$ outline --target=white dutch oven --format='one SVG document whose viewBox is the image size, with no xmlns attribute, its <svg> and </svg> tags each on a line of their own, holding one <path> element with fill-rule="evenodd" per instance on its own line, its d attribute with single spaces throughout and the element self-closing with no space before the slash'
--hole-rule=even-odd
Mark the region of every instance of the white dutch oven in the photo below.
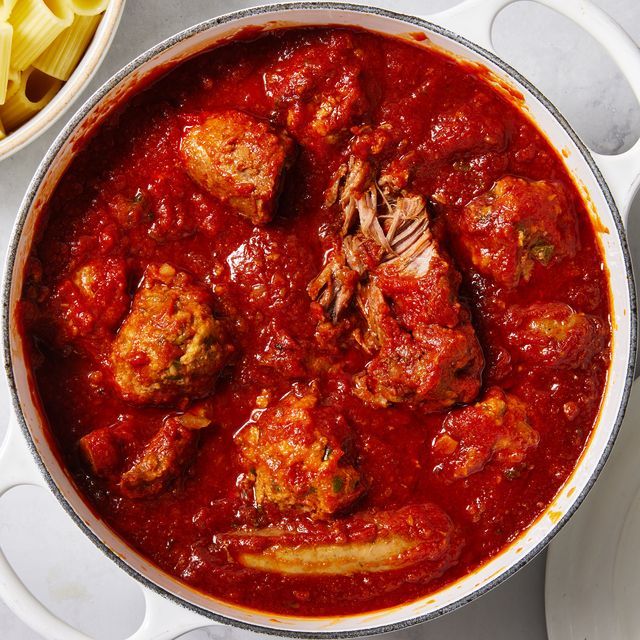
<svg viewBox="0 0 640 640">
<path fill-rule="evenodd" d="M 633 375 L 636 347 L 636 314 L 633 281 L 624 225 L 629 205 L 640 180 L 640 142 L 624 154 L 610 158 L 590 152 L 556 109 L 527 81 L 492 53 L 491 24 L 499 11 L 514 0 L 469 0 L 439 15 L 420 18 L 354 5 L 297 3 L 256 8 L 213 19 L 177 35 L 139 57 L 103 86 L 69 123 L 53 145 L 36 173 L 17 220 L 5 270 L 3 332 L 6 367 L 16 415 L 0 453 L 0 494 L 19 484 L 48 486 L 80 528 L 108 556 L 143 585 L 147 606 L 144 622 L 130 640 L 170 639 L 187 631 L 218 622 L 275 634 L 303 637 L 365 635 L 402 628 L 454 610 L 502 582 L 535 556 L 564 524 L 588 492 L 608 456 L 624 412 Z M 611 369 L 597 427 L 573 475 L 541 517 L 510 546 L 478 570 L 431 596 L 383 611 L 332 618 L 301 618 L 276 616 L 234 606 L 197 593 L 161 571 L 126 545 L 88 508 L 49 445 L 43 422 L 34 404 L 29 375 L 24 365 L 23 346 L 13 311 L 22 289 L 23 267 L 31 246 L 37 214 L 72 157 L 75 143 L 110 112 L 147 73 L 208 48 L 247 26 L 277 26 L 290 25 L 355 25 L 391 35 L 424 32 L 432 43 L 462 58 L 484 64 L 500 79 L 520 91 L 532 116 L 557 149 L 565 149 L 566 164 L 592 202 L 609 273 L 613 302 L 613 337 Z M 618 63 L 640 100 L 640 51 L 614 21 L 584 0 L 537 0 L 571 18 L 598 39 Z M 86 636 L 59 620 L 29 593 L 0 552 L 0 596 L 21 617 L 46 637 L 63 640 L 87 640 Z"/>
</svg>

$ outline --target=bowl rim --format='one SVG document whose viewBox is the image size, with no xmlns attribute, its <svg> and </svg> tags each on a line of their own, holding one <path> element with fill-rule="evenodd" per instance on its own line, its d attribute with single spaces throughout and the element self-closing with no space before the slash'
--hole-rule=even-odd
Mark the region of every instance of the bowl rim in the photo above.
<svg viewBox="0 0 640 640">
<path fill-rule="evenodd" d="M 63 83 L 60 89 L 46 106 L 15 130 L 0 140 L 0 162 L 6 159 L 38 138 L 57 122 L 75 102 L 90 82 L 101 65 L 113 41 L 127 0 L 109 0 L 108 4 L 96 31 L 88 47 L 68 80 Z"/>
<path fill-rule="evenodd" d="M 19 211 L 8 248 L 2 286 L 2 334 L 5 369 L 9 384 L 13 409 L 30 451 L 49 488 L 67 513 L 98 549 L 143 586 L 172 603 L 213 621 L 242 629 L 275 636 L 306 639 L 327 638 L 353 638 L 396 631 L 429 621 L 456 610 L 506 581 L 542 551 L 576 511 L 593 486 L 611 452 L 623 419 L 633 381 L 637 348 L 637 309 L 634 279 L 625 227 L 611 192 L 590 151 L 552 102 L 519 72 L 492 52 L 450 30 L 421 17 L 371 6 L 331 1 L 314 2 L 294 1 L 259 6 L 235 11 L 200 22 L 165 39 L 138 56 L 109 78 L 76 112 L 55 139 L 35 173 Z M 564 130 L 580 153 L 597 182 L 612 216 L 627 276 L 629 303 L 629 349 L 618 410 L 605 447 L 579 495 L 544 537 L 526 554 L 481 587 L 447 605 L 421 615 L 411 616 L 396 622 L 341 631 L 300 631 L 276 628 L 235 619 L 204 608 L 158 585 L 114 553 L 80 517 L 58 487 L 39 454 L 23 413 L 13 373 L 10 327 L 11 307 L 10 303 L 11 289 L 17 251 L 23 230 L 39 188 L 62 147 L 91 110 L 114 88 L 140 66 L 176 44 L 206 30 L 241 19 L 271 13 L 282 13 L 290 10 L 339 11 L 373 15 L 414 25 L 428 32 L 433 32 L 468 48 L 494 64 L 528 90 L 545 108 Z M 410 605 L 411 601 L 389 608 L 393 610 Z M 307 620 L 311 618 L 288 616 L 294 619 Z M 255 610 L 266 616 L 270 612 Z M 580 466 L 582 457 L 575 466 Z"/>
</svg>

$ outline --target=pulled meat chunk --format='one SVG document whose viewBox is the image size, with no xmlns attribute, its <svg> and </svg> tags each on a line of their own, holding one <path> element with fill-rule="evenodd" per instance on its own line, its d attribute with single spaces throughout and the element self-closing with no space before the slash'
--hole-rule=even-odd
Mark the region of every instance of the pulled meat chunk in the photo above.
<svg viewBox="0 0 640 640">
<path fill-rule="evenodd" d="M 560 183 L 545 180 L 535 181 L 508 176 L 497 181 L 491 190 L 471 200 L 465 208 L 460 223 L 459 232 L 472 263 L 480 273 L 507 287 L 515 287 L 521 279 L 529 281 L 535 262 L 545 266 L 556 260 L 575 255 L 577 248 L 576 216 L 572 205 Z"/>
<path fill-rule="evenodd" d="M 182 159 L 191 178 L 203 188 L 222 201 L 227 202 L 242 215 L 258 225 L 267 223 L 272 219 L 282 186 L 284 173 L 291 163 L 294 148 L 292 142 L 285 133 L 276 131 L 267 123 L 240 111 L 225 110 L 213 113 L 201 124 L 194 126 L 184 135 L 181 145 Z"/>
<path fill-rule="evenodd" d="M 121 327 L 112 347 L 111 364 L 117 388 L 124 399 L 136 403 L 167 404 L 187 396 L 192 399 L 205 396 L 211 392 L 216 378 L 232 349 L 227 342 L 222 323 L 213 316 L 210 294 L 194 283 L 189 275 L 167 264 L 149 266 L 134 297 L 131 310 Z"/>
<path fill-rule="evenodd" d="M 517 476 L 522 470 L 524 459 L 528 450 L 537 446 L 540 436 L 529 423 L 525 405 L 519 399 L 497 387 L 491 387 L 482 400 L 472 405 L 450 412 L 445 419 L 441 432 L 434 438 L 432 450 L 436 465 L 434 470 L 444 481 L 449 482 L 465 478 L 484 469 L 489 462 L 495 465 L 509 478 Z"/>
<path fill-rule="evenodd" d="M 120 491 L 125 496 L 131 498 L 141 498 L 156 495 L 165 491 L 174 480 L 181 474 L 196 452 L 198 436 L 198 430 L 209 426 L 210 422 L 207 418 L 191 414 L 167 417 L 161 428 L 151 439 L 133 462 L 130 468 L 122 474 L 119 484 Z"/>
<path fill-rule="evenodd" d="M 156 495 L 166 490 L 183 471 L 196 451 L 198 435 L 198 430 L 209 426 L 210 420 L 196 412 L 166 416 L 160 429 L 140 449 L 140 442 L 145 440 L 142 426 L 126 418 L 113 425 L 97 429 L 82 437 L 78 443 L 80 455 L 93 475 L 111 481 L 122 495 L 131 498 L 140 498 Z"/>
<path fill-rule="evenodd" d="M 381 573 L 425 563 L 432 564 L 432 577 L 438 576 L 458 559 L 462 544 L 461 538 L 447 514 L 434 504 L 409 505 L 396 510 L 360 513 L 345 519 L 311 525 L 302 533 L 296 529 L 295 523 L 286 528 L 282 526 L 262 529 L 247 529 L 214 536 L 214 546 L 225 550 L 234 561 L 246 567 L 273 573 L 296 575 L 350 575 L 358 573 Z"/>
<path fill-rule="evenodd" d="M 569 305 L 562 303 L 537 303 L 526 307 L 514 306 L 508 312 L 506 322 L 508 344 L 524 361 L 540 366 L 567 368 L 576 368 L 588 366 L 594 356 L 605 348 L 607 332 L 604 323 L 596 316 L 574 311 Z"/>
<path fill-rule="evenodd" d="M 330 408 L 318 406 L 318 392 L 312 385 L 307 388 L 296 387 L 275 406 L 264 410 L 255 422 L 250 422 L 236 437 L 242 460 L 255 484 L 255 500 L 260 505 L 274 505 L 282 511 L 301 511 L 317 519 L 326 518 L 351 506 L 365 492 L 361 476 L 355 468 L 348 427 L 345 420 Z"/>
<path fill-rule="evenodd" d="M 343 237 L 340 247 L 327 253 L 328 259 L 320 274 L 309 284 L 308 291 L 325 309 L 335 323 L 345 311 L 354 295 L 366 324 L 365 333 L 356 337 L 373 358 L 355 379 L 356 394 L 365 401 L 380 407 L 395 403 L 419 404 L 424 410 L 433 411 L 448 407 L 458 402 L 471 402 L 480 390 L 484 358 L 472 324 L 469 310 L 460 302 L 458 294 L 461 278 L 451 259 L 442 247 L 442 227 L 432 224 L 424 197 L 394 190 L 390 182 L 376 183 L 374 165 L 353 154 L 346 165 L 341 168 L 328 192 L 329 202 L 337 201 L 343 214 Z"/>
<path fill-rule="evenodd" d="M 374 283 L 362 288 L 359 298 L 368 322 L 368 332 L 365 340 L 378 351 L 362 373 L 356 376 L 356 394 L 364 400 L 378 406 L 386 406 L 392 403 L 404 403 L 419 404 L 424 410 L 433 411 L 449 407 L 456 403 L 472 401 L 478 395 L 484 359 L 467 311 L 461 307 L 461 321 L 451 326 L 420 321 L 407 330 L 393 310 L 393 298 L 386 299 L 381 289 Z"/>
</svg>

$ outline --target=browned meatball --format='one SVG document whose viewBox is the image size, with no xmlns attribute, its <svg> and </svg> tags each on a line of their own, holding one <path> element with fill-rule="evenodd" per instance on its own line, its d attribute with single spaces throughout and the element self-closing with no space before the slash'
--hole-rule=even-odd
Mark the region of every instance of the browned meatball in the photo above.
<svg viewBox="0 0 640 640">
<path fill-rule="evenodd" d="M 275 132 L 269 124 L 240 111 L 226 110 L 213 113 L 202 124 L 192 127 L 182 139 L 181 152 L 186 169 L 193 180 L 220 200 L 227 202 L 242 215 L 248 218 L 255 224 L 264 224 L 272 219 L 281 189 L 284 172 L 292 162 L 293 143 L 284 132 Z"/>
<path fill-rule="evenodd" d="M 318 55 L 317 45 L 313 44 L 315 55 L 310 55 L 310 50 L 303 46 L 270 67 L 264 75 L 265 87 L 277 110 L 286 112 L 286 129 L 298 140 L 307 145 L 334 143 L 349 133 L 351 126 L 363 120 L 371 105 L 362 80 L 362 63 L 357 46 L 350 34 L 337 33 L 331 35 L 322 45 L 322 54 Z"/>
<path fill-rule="evenodd" d="M 605 349 L 607 332 L 604 323 L 594 316 L 574 311 L 569 305 L 562 303 L 538 303 L 525 307 L 515 306 L 510 309 L 506 317 L 507 339 L 510 348 L 517 352 L 523 360 L 540 366 L 574 368 L 587 366 L 595 355 Z"/>
<path fill-rule="evenodd" d="M 308 513 L 312 518 L 323 519 L 348 508 L 363 494 L 364 486 L 359 473 L 354 466 L 347 422 L 331 408 L 318 406 L 318 392 L 313 385 L 308 388 L 296 387 L 275 406 L 264 411 L 256 421 L 246 426 L 236 437 L 236 442 L 240 448 L 241 458 L 255 483 L 255 499 L 259 505 L 273 504 L 282 511 L 294 510 Z"/>
<path fill-rule="evenodd" d="M 536 262 L 546 266 L 554 260 L 574 256 L 577 248 L 576 216 L 572 205 L 561 184 L 550 181 L 531 181 L 519 178 L 507 176 L 497 181 L 491 190 L 475 198 L 465 207 L 459 230 L 465 247 L 475 268 L 484 275 L 507 287 L 515 287 L 521 279 L 528 281 Z"/>
<path fill-rule="evenodd" d="M 529 423 L 525 405 L 515 396 L 507 394 L 498 387 L 491 387 L 482 400 L 472 405 L 450 412 L 445 419 L 441 432 L 435 437 L 433 444 L 433 457 L 436 464 L 434 471 L 447 482 L 465 478 L 484 469 L 489 462 L 496 465 L 510 478 L 521 472 L 524 459 L 528 450 L 538 445 L 539 435 Z"/>
<path fill-rule="evenodd" d="M 356 375 L 356 394 L 373 405 L 384 406 L 393 403 L 406 403 L 419 404 L 425 411 L 434 411 L 446 408 L 458 402 L 469 402 L 477 396 L 480 386 L 480 378 L 484 362 L 483 355 L 466 310 L 460 309 L 464 320 L 453 326 L 445 326 L 427 321 L 418 323 L 409 330 L 393 315 L 391 307 L 377 286 L 371 285 L 362 289 L 361 298 L 366 309 L 370 335 L 374 336 L 377 352 L 362 374 Z"/>
<path fill-rule="evenodd" d="M 93 333 L 104 331 L 111 333 L 115 330 L 126 314 L 130 303 L 127 287 L 127 277 L 125 261 L 121 259 L 96 257 L 80 266 L 56 288 L 49 302 L 51 316 L 59 327 L 58 338 L 63 342 L 81 342 Z"/>
<path fill-rule="evenodd" d="M 149 266 L 134 298 L 131 310 L 121 327 L 112 347 L 111 364 L 116 385 L 123 398 L 134 403 L 170 403 L 184 397 L 192 399 L 206 396 L 211 392 L 217 375 L 223 366 L 232 348 L 228 343 L 221 322 L 213 317 L 210 294 L 194 283 L 189 275 L 167 264 Z"/>
<path fill-rule="evenodd" d="M 501 150 L 506 146 L 509 134 L 504 118 L 496 107 L 495 100 L 479 90 L 463 103 L 454 105 L 437 114 L 433 119 L 430 134 L 432 145 L 428 151 L 436 157 L 443 157 L 470 152 L 482 153 L 492 149 Z"/>
</svg>

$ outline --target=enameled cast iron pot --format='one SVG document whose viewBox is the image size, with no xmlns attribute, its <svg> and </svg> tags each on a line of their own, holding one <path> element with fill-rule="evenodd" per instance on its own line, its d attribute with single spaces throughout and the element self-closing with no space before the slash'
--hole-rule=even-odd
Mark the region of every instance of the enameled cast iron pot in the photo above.
<svg viewBox="0 0 640 640">
<path fill-rule="evenodd" d="M 144 623 L 129 640 L 171 639 L 187 631 L 218 622 L 255 630 L 298 637 L 349 637 L 399 629 L 452 611 L 505 580 L 543 549 L 579 505 L 594 482 L 609 453 L 622 420 L 633 376 L 636 348 L 636 311 L 632 273 L 624 226 L 630 203 L 640 180 L 640 142 L 624 154 L 608 158 L 589 151 L 562 116 L 535 87 L 492 53 L 491 26 L 498 12 L 514 0 L 470 0 L 435 16 L 421 18 L 360 6 L 324 3 L 295 3 L 250 9 L 207 21 L 170 38 L 137 58 L 96 92 L 62 131 L 39 167 L 20 210 L 9 249 L 4 279 L 2 327 L 5 363 L 11 389 L 15 415 L 0 454 L 0 494 L 21 483 L 49 487 L 70 516 L 98 548 L 143 585 L 147 607 Z M 613 337 L 611 367 L 597 426 L 573 474 L 550 506 L 527 531 L 487 564 L 435 594 L 407 604 L 371 613 L 331 618 L 303 618 L 276 616 L 228 604 L 198 593 L 156 568 L 124 543 L 88 508 L 50 446 L 41 417 L 36 409 L 14 310 L 22 288 L 24 265 L 30 249 L 37 215 L 73 156 L 76 142 L 97 126 L 146 74 L 207 49 L 245 27 L 277 28 L 292 25 L 356 25 L 390 35 L 424 33 L 433 44 L 461 58 L 483 64 L 499 79 L 522 94 L 528 111 L 555 147 L 564 151 L 567 166 L 589 200 L 604 252 L 613 300 Z M 537 0 L 576 21 L 604 45 L 624 73 L 640 100 L 640 50 L 610 18 L 585 0 Z M 87 640 L 86 636 L 59 620 L 29 593 L 0 552 L 0 596 L 19 615 L 44 636 L 63 640 Z"/>
</svg>

